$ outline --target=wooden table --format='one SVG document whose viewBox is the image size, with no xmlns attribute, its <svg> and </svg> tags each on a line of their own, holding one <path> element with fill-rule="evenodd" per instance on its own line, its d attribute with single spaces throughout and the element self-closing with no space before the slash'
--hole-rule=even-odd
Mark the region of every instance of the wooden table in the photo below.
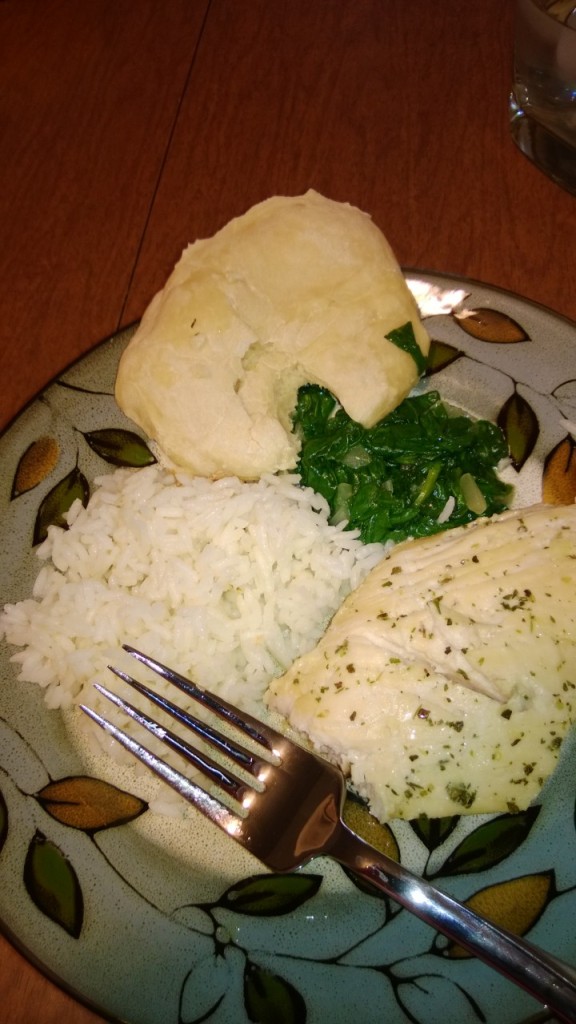
<svg viewBox="0 0 576 1024">
<path fill-rule="evenodd" d="M 442 0 L 245 0 L 11 0 L 0 0 L 0 429 L 58 372 L 116 329 L 137 319 L 188 241 L 208 235 L 255 202 L 275 193 L 299 194 L 310 186 L 335 199 L 349 201 L 372 213 L 404 266 L 468 276 L 508 288 L 576 319 L 576 201 L 536 170 L 511 142 L 507 121 L 513 30 L 513 0 Z M 102 1020 L 35 971 L 5 940 L 0 940 L 0 1019 L 10 1024 L 85 1024 Z"/>
</svg>

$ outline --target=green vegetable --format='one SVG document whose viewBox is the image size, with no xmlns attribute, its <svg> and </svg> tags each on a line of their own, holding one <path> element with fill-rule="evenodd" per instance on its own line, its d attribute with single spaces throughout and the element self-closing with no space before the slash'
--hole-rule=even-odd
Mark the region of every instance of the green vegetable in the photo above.
<svg viewBox="0 0 576 1024">
<path fill-rule="evenodd" d="M 325 497 L 329 504 L 334 522 L 347 521 L 349 529 L 358 529 L 364 542 L 394 540 L 423 536 L 470 522 L 480 514 L 490 515 L 503 511 L 509 504 L 512 489 L 498 478 L 495 467 L 508 453 L 503 433 L 496 425 L 484 420 L 476 420 L 448 411 L 436 390 L 407 398 L 391 413 L 372 428 L 366 429 L 350 419 L 327 390 L 315 385 L 308 385 L 300 389 L 294 417 L 294 426 L 302 441 L 298 470 L 303 482 Z M 437 522 L 451 497 L 455 507 L 445 522 Z"/>
<path fill-rule="evenodd" d="M 425 372 L 427 363 L 426 358 L 422 352 L 415 338 L 413 327 L 410 321 L 401 327 L 393 330 L 385 337 L 398 347 L 409 354 L 414 360 L 419 376 Z"/>
</svg>

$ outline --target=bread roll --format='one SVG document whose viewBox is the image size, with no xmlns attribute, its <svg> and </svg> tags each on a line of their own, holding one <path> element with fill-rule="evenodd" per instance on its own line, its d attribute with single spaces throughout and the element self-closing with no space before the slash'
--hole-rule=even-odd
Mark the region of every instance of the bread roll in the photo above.
<svg viewBox="0 0 576 1024">
<path fill-rule="evenodd" d="M 414 358 L 386 338 L 387 333 L 411 320 L 418 346 L 425 356 L 430 342 L 389 244 L 367 214 L 312 191 L 298 197 L 271 197 L 231 222 L 210 239 L 197 241 L 186 249 L 163 289 L 153 298 L 120 362 L 115 393 L 121 409 L 157 443 L 167 462 L 207 477 L 234 475 L 251 481 L 266 473 L 295 467 L 299 445 L 290 425 L 299 387 L 308 382 L 328 387 L 352 418 L 369 428 L 399 403 L 419 378 Z"/>
</svg>

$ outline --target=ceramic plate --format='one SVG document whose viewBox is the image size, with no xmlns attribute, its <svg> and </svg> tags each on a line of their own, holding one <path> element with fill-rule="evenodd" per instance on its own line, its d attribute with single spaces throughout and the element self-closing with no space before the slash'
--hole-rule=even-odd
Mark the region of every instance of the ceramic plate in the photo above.
<svg viewBox="0 0 576 1024">
<path fill-rule="evenodd" d="M 515 1024 L 539 1010 L 532 1000 L 383 897 L 363 891 L 336 865 L 320 859 L 294 875 L 274 877 L 194 812 L 186 822 L 151 813 L 146 796 L 147 779 L 81 754 L 59 714 L 46 708 L 39 688 L 18 682 L 5 645 L 0 652 L 0 915 L 3 931 L 32 961 L 74 995 L 110 1018 L 134 1024 L 242 1024 L 246 1022 L 416 1022 L 420 1024 Z M 576 325 L 520 298 L 473 282 L 413 272 L 406 274 L 431 315 L 426 322 L 434 342 L 425 385 L 471 413 L 499 421 L 510 440 L 518 503 L 573 500 L 576 493 Z M 557 771 L 536 805 L 525 813 L 396 824 L 377 830 L 376 840 L 414 870 L 564 958 L 576 961 L 575 744 L 568 740 Z M 76 495 L 86 500 L 94 478 L 120 465 L 143 465 L 151 455 L 111 397 L 118 358 L 133 332 L 129 329 L 105 342 L 52 383 L 0 438 L 2 542 L 0 565 L 4 602 L 28 597 L 38 566 L 34 545 Z M 443 308 L 428 305 L 435 288 L 457 292 Z"/>
</svg>

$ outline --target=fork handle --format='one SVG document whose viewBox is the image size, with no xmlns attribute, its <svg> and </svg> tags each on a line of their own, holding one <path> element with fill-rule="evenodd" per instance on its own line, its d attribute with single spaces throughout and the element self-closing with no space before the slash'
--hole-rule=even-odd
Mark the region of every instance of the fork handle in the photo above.
<svg viewBox="0 0 576 1024">
<path fill-rule="evenodd" d="M 572 1024 L 576 1021 L 576 969 L 506 930 L 502 929 L 367 844 L 357 836 L 343 823 L 328 854 L 396 901 L 416 916 L 496 970 L 544 1004 L 562 1021 Z"/>
</svg>

